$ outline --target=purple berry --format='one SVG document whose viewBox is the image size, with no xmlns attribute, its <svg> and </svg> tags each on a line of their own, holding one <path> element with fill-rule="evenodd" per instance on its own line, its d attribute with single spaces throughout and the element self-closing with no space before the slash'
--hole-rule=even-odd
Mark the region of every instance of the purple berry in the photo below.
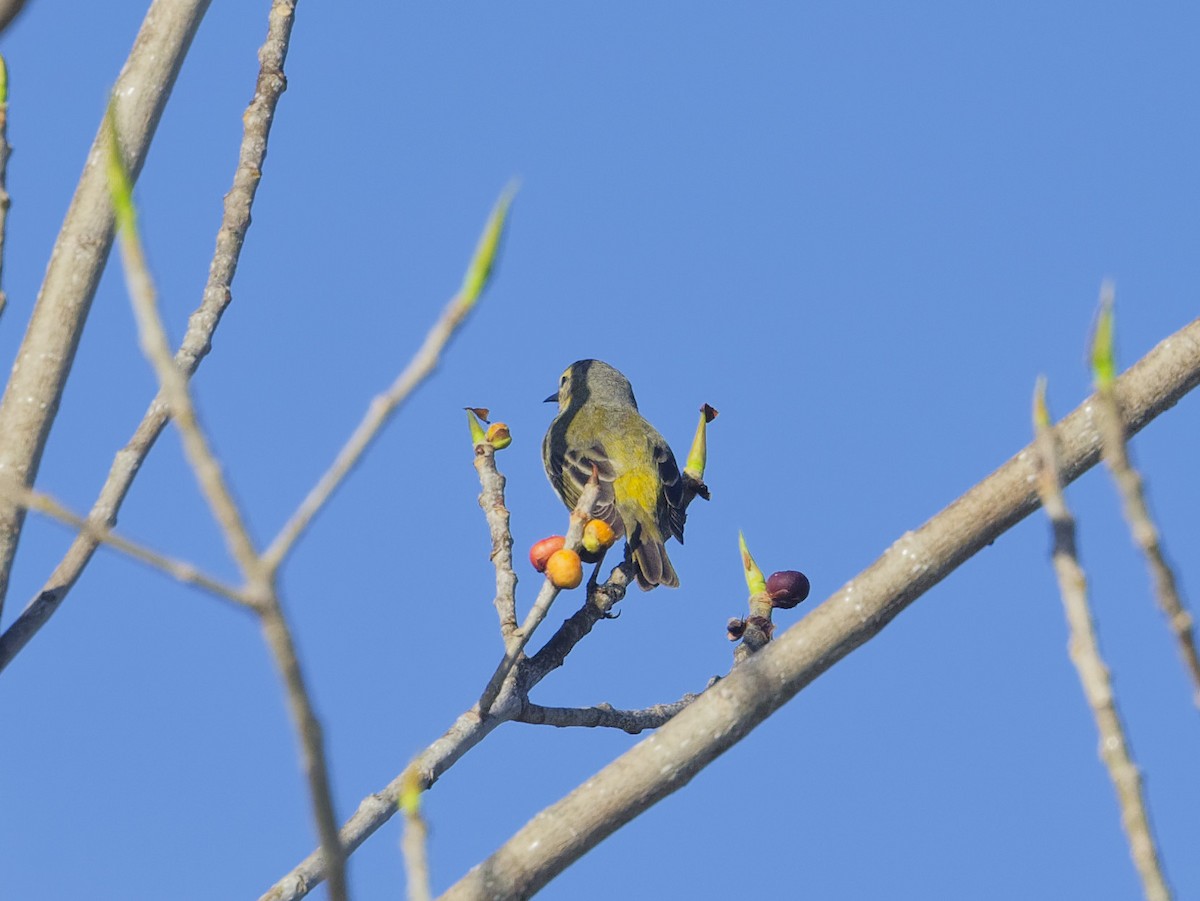
<svg viewBox="0 0 1200 901">
<path fill-rule="evenodd" d="M 797 605 L 806 599 L 810 590 L 809 580 L 802 572 L 794 571 L 780 571 L 772 574 L 766 581 L 766 589 L 774 607 L 785 609 L 789 609 Z"/>
</svg>

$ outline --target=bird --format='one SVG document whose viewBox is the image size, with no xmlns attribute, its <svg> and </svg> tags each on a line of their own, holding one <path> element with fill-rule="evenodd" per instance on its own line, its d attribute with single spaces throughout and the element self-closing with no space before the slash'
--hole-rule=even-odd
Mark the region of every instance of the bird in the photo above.
<svg viewBox="0 0 1200 901">
<path fill-rule="evenodd" d="M 558 403 L 558 411 L 543 440 L 543 461 L 550 483 L 567 507 L 573 510 L 595 467 L 601 492 L 589 516 L 606 521 L 618 537 L 625 536 L 639 586 L 647 591 L 659 585 L 677 588 L 680 582 L 663 543 L 673 536 L 682 544 L 686 516 L 682 482 L 675 456 L 661 434 L 640 414 L 629 380 L 617 369 L 601 360 L 589 359 L 573 362 L 562 374 L 557 391 L 544 400 Z"/>
</svg>

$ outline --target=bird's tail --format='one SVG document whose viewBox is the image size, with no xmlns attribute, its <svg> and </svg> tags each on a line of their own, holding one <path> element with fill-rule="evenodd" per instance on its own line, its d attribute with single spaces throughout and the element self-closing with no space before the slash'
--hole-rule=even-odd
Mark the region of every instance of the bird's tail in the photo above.
<svg viewBox="0 0 1200 901">
<path fill-rule="evenodd" d="M 645 534 L 639 523 L 629 540 L 629 544 L 635 566 L 636 579 L 641 589 L 647 591 L 658 585 L 670 587 L 678 587 L 679 583 L 678 577 L 670 561 L 662 541 Z"/>
</svg>

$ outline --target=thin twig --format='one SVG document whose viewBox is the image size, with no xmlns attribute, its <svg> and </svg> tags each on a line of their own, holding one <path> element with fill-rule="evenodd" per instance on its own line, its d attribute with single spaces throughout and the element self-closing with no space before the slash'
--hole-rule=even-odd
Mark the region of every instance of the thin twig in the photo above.
<svg viewBox="0 0 1200 901">
<path fill-rule="evenodd" d="M 346 901 L 348 894 L 345 872 L 345 858 L 347 851 L 343 846 L 338 829 L 324 747 L 323 732 L 312 705 L 299 663 L 292 637 L 277 596 L 272 591 L 264 595 L 260 616 L 263 635 L 284 681 L 290 716 L 297 730 L 303 763 L 324 860 L 332 862 L 328 867 L 329 893 L 332 901 Z"/>
<path fill-rule="evenodd" d="M 1093 344 L 1093 363 L 1097 382 L 1096 425 L 1101 437 L 1103 457 L 1117 487 L 1125 516 L 1135 543 L 1141 551 L 1150 571 L 1157 603 L 1166 618 L 1192 683 L 1194 705 L 1200 708 L 1200 658 L 1193 629 L 1193 618 L 1178 588 L 1174 573 L 1166 558 L 1159 532 L 1150 513 L 1141 476 L 1132 463 L 1122 423 L 1120 404 L 1112 378 L 1115 366 L 1114 341 L 1113 285 L 1106 281 L 1101 292 L 1101 309 Z"/>
<path fill-rule="evenodd" d="M 317 483 L 265 552 L 264 558 L 271 570 L 278 568 L 293 547 L 348 474 L 352 471 L 391 417 L 435 368 L 441 353 L 464 320 L 470 309 L 454 297 L 446 307 L 415 356 L 387 391 L 372 400 L 364 417 L 330 467 Z"/>
<path fill-rule="evenodd" d="M 478 704 L 480 712 L 486 716 L 499 695 L 506 679 L 520 658 L 524 648 L 547 614 L 560 589 L 547 577 L 544 581 L 533 606 L 518 630 L 508 639 L 504 656 L 485 688 Z M 580 545 L 583 529 L 599 494 L 599 482 L 594 472 L 592 477 L 582 491 L 570 517 L 570 524 L 565 540 L 564 548 L 577 549 Z"/>
<path fill-rule="evenodd" d="M 231 188 L 224 198 L 223 212 L 201 304 L 189 319 L 188 328 L 175 359 L 179 368 L 190 377 L 211 349 L 211 338 L 222 315 L 232 300 L 231 287 L 251 220 L 251 211 L 263 173 L 271 129 L 279 101 L 287 86 L 284 70 L 294 23 L 295 0 L 273 0 L 269 14 L 267 35 L 257 54 L 259 66 L 254 93 L 242 117 L 243 133 Z"/>
<path fill-rule="evenodd" d="M 527 898 L 626 822 L 681 787 L 824 672 L 879 633 L 912 602 L 1038 507 L 1032 448 L 1026 448 L 915 531 L 903 534 L 877 561 L 668 722 L 559 801 L 544 810 L 443 895 L 443 899 Z M 1200 383 L 1200 319 L 1163 341 L 1119 379 L 1126 430 L 1136 432 Z M 1091 398 L 1059 424 L 1063 483 L 1068 483 L 1099 461 L 1099 438 L 1091 421 Z"/>
<path fill-rule="evenodd" d="M 259 51 L 260 68 L 254 94 L 243 117 L 244 130 L 232 186 L 225 197 L 223 216 L 201 303 L 189 318 L 188 327 L 174 361 L 189 378 L 210 350 L 212 336 L 232 298 L 231 286 L 250 221 L 250 214 L 263 169 L 274 112 L 287 82 L 282 72 L 293 22 L 294 1 L 275 0 L 271 11 L 267 37 Z M 0 672 L 5 668 L 58 609 L 90 561 L 98 542 L 85 532 L 80 532 L 41 590 L 0 638 Z M 169 411 L 161 392 L 151 403 L 130 441 L 115 456 L 105 482 L 89 515 L 89 520 L 111 528 L 141 466 L 169 420 Z"/>
<path fill-rule="evenodd" d="M 428 830 L 422 817 L 418 814 L 407 816 L 401 843 L 407 875 L 407 892 L 409 901 L 429 901 L 432 897 L 427 856 L 427 844 Z"/>
<path fill-rule="evenodd" d="M 1086 577 L 1077 559 L 1075 522 L 1066 504 L 1060 479 L 1058 453 L 1050 418 L 1045 406 L 1044 381 L 1039 381 L 1035 402 L 1036 451 L 1039 470 L 1037 484 L 1039 496 L 1052 525 L 1054 540 L 1052 558 L 1070 630 L 1069 652 L 1097 725 L 1100 754 L 1117 794 L 1123 824 L 1147 901 L 1169 901 L 1171 896 L 1162 869 L 1143 794 L 1141 777 L 1134 761 L 1116 704 L 1108 670 L 1101 655 L 1088 600 Z"/>
<path fill-rule="evenodd" d="M 656 705 L 638 710 L 619 710 L 606 703 L 587 708 L 548 707 L 526 702 L 515 721 L 537 725 L 551 725 L 557 727 L 602 727 L 619 729 L 630 734 L 637 734 L 645 730 L 660 727 L 693 702 L 699 695 L 690 692 L 678 701 Z"/>
<path fill-rule="evenodd" d="M 406 770 L 399 805 L 405 816 L 405 824 L 401 842 L 401 847 L 407 875 L 408 901 L 429 901 L 432 897 L 427 853 L 428 829 L 421 812 L 421 796 L 424 790 L 421 784 L 420 774 L 413 765 Z"/>
<path fill-rule="evenodd" d="M 359 461 L 389 420 L 436 367 L 442 353 L 476 304 L 490 280 L 516 188 L 515 184 L 510 184 L 503 192 L 492 210 L 468 267 L 461 289 L 449 302 L 412 359 L 386 392 L 376 397 L 370 404 L 364 417 L 330 466 L 272 542 L 263 556 L 268 568 L 275 572 L 311 523 Z"/>
<path fill-rule="evenodd" d="M 568 654 L 592 629 L 596 623 L 615 616 L 609 613 L 617 603 L 624 598 L 628 586 L 633 578 L 633 566 L 627 562 L 614 568 L 606 582 L 589 590 L 587 598 L 579 610 L 565 620 L 541 649 L 523 663 L 520 670 L 521 689 L 525 693 L 556 668 L 562 666 Z"/>
<path fill-rule="evenodd" d="M 113 223 L 106 169 L 106 136 L 101 131 L 91 149 L 69 209 L 51 255 L 45 277 L 0 405 L 0 470 L 32 486 L 113 237 Z M 183 60 L 210 0 L 153 0 L 113 92 L 123 99 L 118 114 L 131 178 L 136 179 Z M 22 510 L 0 503 L 0 606 L 4 599 L 23 520 Z"/>
<path fill-rule="evenodd" d="M 475 464 L 481 483 L 479 503 L 485 514 L 492 542 L 491 558 L 496 572 L 496 594 L 494 602 L 499 617 L 502 638 L 507 649 L 514 637 L 517 627 L 515 607 L 515 594 L 517 581 L 512 562 L 512 549 L 513 541 L 509 527 L 510 516 L 505 503 L 505 489 L 506 481 L 495 465 L 495 449 L 486 442 L 475 446 Z"/>
<path fill-rule="evenodd" d="M 183 583 L 189 584 L 243 607 L 252 606 L 240 590 L 203 573 L 193 564 L 169 557 L 114 533 L 107 527 L 76 514 L 48 495 L 25 487 L 8 479 L 0 479 L 0 496 L 14 504 L 43 514 L 70 526 L 98 543 L 106 544 L 144 564 L 160 571 Z"/>
</svg>

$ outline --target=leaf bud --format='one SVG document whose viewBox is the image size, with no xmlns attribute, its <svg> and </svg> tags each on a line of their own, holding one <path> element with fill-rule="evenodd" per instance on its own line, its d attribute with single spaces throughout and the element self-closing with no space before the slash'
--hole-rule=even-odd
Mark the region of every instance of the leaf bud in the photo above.
<svg viewBox="0 0 1200 901">
<path fill-rule="evenodd" d="M 492 445 L 494 449 L 501 450 L 509 446 L 512 442 L 511 434 L 507 425 L 502 422 L 491 423 L 485 434 L 486 441 Z"/>
</svg>

